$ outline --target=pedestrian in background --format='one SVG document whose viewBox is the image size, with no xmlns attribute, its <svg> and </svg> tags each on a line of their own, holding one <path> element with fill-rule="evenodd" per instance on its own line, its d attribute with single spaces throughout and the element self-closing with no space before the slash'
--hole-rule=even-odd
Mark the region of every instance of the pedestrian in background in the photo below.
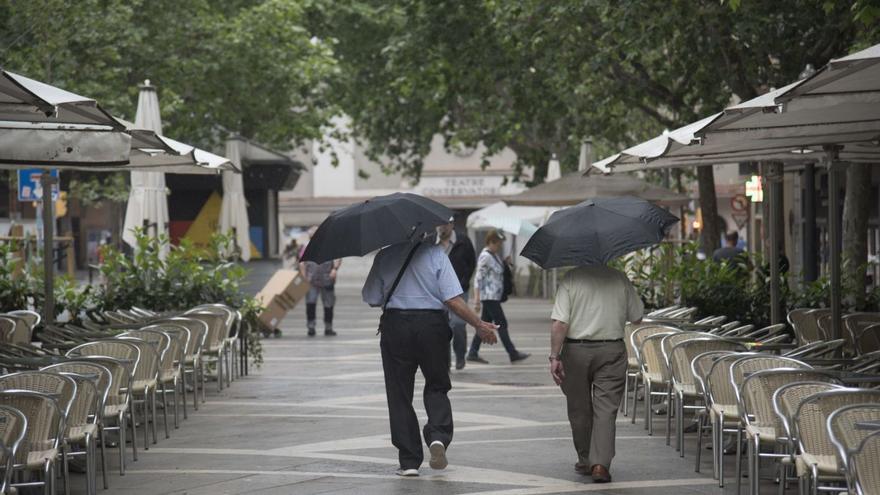
<svg viewBox="0 0 880 495">
<path fill-rule="evenodd" d="M 590 265 L 576 268 L 568 272 L 560 282 L 552 312 L 550 372 L 556 384 L 560 385 L 567 400 L 568 415 L 578 459 L 574 470 L 585 475 L 591 475 L 594 482 L 611 482 L 610 465 L 615 453 L 615 424 L 625 385 L 627 365 L 627 353 L 623 340 L 625 322 L 639 323 L 642 318 L 644 306 L 635 289 L 624 273 L 604 265 Z"/>
<path fill-rule="evenodd" d="M 509 357 L 511 364 L 529 358 L 529 353 L 519 352 L 515 347 L 509 335 L 508 324 L 502 305 L 508 295 L 505 290 L 505 271 L 510 269 L 506 261 L 502 257 L 503 243 L 505 239 L 504 235 L 498 230 L 490 230 L 486 236 L 485 247 L 481 252 L 477 261 L 476 275 L 474 282 L 474 310 L 481 314 L 481 319 L 492 322 L 498 326 L 498 334 Z M 488 364 L 488 361 L 479 356 L 481 340 L 475 335 L 467 357 L 468 361 Z"/>
<path fill-rule="evenodd" d="M 306 296 L 307 336 L 312 337 L 316 335 L 317 301 L 320 296 L 323 308 L 324 336 L 336 336 L 337 332 L 333 328 L 334 307 L 336 301 L 335 286 L 338 270 L 341 265 L 341 260 L 332 260 L 320 264 L 309 261 L 299 262 L 299 270 L 302 277 L 311 284 Z M 299 256 L 300 259 L 308 243 L 302 246 Z M 309 231 L 310 239 L 317 227 L 312 227 Z"/>
<path fill-rule="evenodd" d="M 451 405 L 447 394 L 451 387 L 449 371 L 449 344 L 451 333 L 447 311 L 451 311 L 476 328 L 477 337 L 490 344 L 496 341 L 493 324 L 480 320 L 463 299 L 461 285 L 449 259 L 439 245 L 424 243 L 400 243 L 385 248 L 377 254 L 362 291 L 363 300 L 372 307 L 384 307 L 379 328 L 381 335 L 380 344 L 386 389 L 392 442 L 399 452 L 399 467 L 397 474 L 401 476 L 417 476 L 424 457 L 418 420 L 412 404 L 416 370 L 421 369 L 425 382 L 423 398 L 428 420 L 422 433 L 431 455 L 429 466 L 434 469 L 444 469 L 447 465 L 446 451 L 452 439 L 453 425 Z"/>
<path fill-rule="evenodd" d="M 437 243 L 444 251 L 449 258 L 462 289 L 462 297 L 467 303 L 470 284 L 476 265 L 476 254 L 472 243 L 466 234 L 455 230 L 453 221 L 437 227 Z M 455 356 L 455 370 L 462 370 L 465 366 L 465 356 L 467 349 L 467 326 L 465 321 L 455 313 L 450 310 L 449 314 L 450 324 L 453 334 L 452 345 Z"/>
</svg>

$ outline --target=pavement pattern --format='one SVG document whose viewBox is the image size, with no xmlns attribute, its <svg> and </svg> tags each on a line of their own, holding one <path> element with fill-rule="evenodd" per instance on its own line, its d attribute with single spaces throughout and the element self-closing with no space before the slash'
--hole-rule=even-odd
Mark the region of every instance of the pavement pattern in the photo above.
<svg viewBox="0 0 880 495">
<path fill-rule="evenodd" d="M 304 307 L 295 308 L 283 322 L 283 337 L 264 339 L 265 363 L 218 394 L 212 382 L 207 402 L 166 439 L 144 451 L 123 477 L 111 471 L 109 494 L 205 494 L 401 494 L 535 495 L 572 493 L 647 494 L 714 494 L 722 492 L 711 477 L 711 452 L 705 451 L 702 473 L 694 473 L 692 444 L 684 460 L 665 444 L 665 418 L 658 418 L 655 436 L 648 436 L 641 419 L 633 426 L 622 414 L 617 421 L 617 455 L 612 466 L 613 484 L 596 484 L 574 471 L 575 453 L 571 442 L 564 397 L 549 376 L 547 364 L 549 301 L 514 299 L 505 305 L 513 338 L 519 349 L 534 354 L 527 361 L 511 365 L 500 344 L 483 348 L 490 365 L 471 364 L 461 371 L 452 370 L 455 435 L 447 455 L 451 465 L 444 471 L 434 471 L 424 464 L 419 478 L 397 478 L 397 453 L 390 443 L 386 404 L 376 328 L 379 313 L 361 303 L 357 281 L 340 284 L 335 338 L 319 335 L 310 339 L 305 335 Z M 423 382 L 418 380 L 415 407 L 423 423 L 425 418 L 419 392 Z M 84 493 L 81 476 L 74 476 L 72 493 Z"/>
</svg>

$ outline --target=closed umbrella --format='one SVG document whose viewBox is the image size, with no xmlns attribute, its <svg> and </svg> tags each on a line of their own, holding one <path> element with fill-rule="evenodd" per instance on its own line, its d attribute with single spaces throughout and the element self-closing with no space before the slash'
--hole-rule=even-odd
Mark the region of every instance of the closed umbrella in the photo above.
<svg viewBox="0 0 880 495">
<path fill-rule="evenodd" d="M 443 205 L 425 197 L 410 193 L 395 193 L 376 197 L 333 212 L 321 223 L 309 243 L 303 255 L 303 260 L 319 263 L 350 256 L 361 256 L 393 244 L 416 240 L 427 234 L 434 233 L 436 226 L 450 222 L 454 213 Z"/>
<path fill-rule="evenodd" d="M 160 172 L 153 172 L 131 171 L 131 189 L 126 211 L 122 240 L 133 247 L 137 247 L 137 243 L 134 233 L 134 229 L 148 226 L 148 231 L 153 228 L 157 236 L 166 232 L 169 219 L 166 188 L 164 174 Z M 144 85 L 140 86 L 140 90 L 135 118 L 135 127 L 151 130 L 160 135 L 162 127 L 158 99 L 155 87 L 150 85 L 148 79 Z M 163 244 L 159 255 L 163 257 L 168 253 L 168 244 Z"/>
<path fill-rule="evenodd" d="M 667 211 L 648 202 L 634 197 L 590 199 L 573 207 L 558 211 L 533 235 L 520 254 L 545 269 L 568 266 L 603 264 L 615 258 L 660 242 L 679 219 Z"/>
<path fill-rule="evenodd" d="M 555 154 L 554 154 L 548 164 L 548 168 L 547 173 L 545 178 L 545 182 L 552 182 L 557 180 L 561 178 L 561 167 L 559 162 Z"/>
<path fill-rule="evenodd" d="M 219 222 L 221 232 L 226 233 L 233 229 L 235 236 L 235 242 L 240 252 L 242 261 L 248 261 L 251 256 L 249 229 L 249 221 L 247 213 L 247 206 L 244 194 L 243 181 L 241 174 L 228 171 L 223 173 L 222 179 L 223 185 L 223 195 Z M 226 156 L 236 167 L 241 168 L 241 141 L 237 139 L 229 139 L 226 143 Z"/>
</svg>

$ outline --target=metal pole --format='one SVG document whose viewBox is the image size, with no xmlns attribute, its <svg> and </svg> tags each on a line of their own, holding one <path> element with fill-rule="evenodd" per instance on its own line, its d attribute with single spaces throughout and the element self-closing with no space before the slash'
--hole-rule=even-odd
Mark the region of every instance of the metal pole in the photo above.
<svg viewBox="0 0 880 495">
<path fill-rule="evenodd" d="M 42 190 L 42 199 L 43 245 L 44 290 L 43 321 L 47 324 L 51 324 L 54 320 L 54 254 L 53 250 L 54 244 L 54 203 L 52 195 L 54 180 L 49 169 L 44 169 L 41 174 L 40 179 Z"/>
<path fill-rule="evenodd" d="M 804 281 L 809 282 L 815 281 L 818 277 L 818 239 L 815 184 L 815 165 L 811 163 L 806 164 L 803 172 L 804 192 L 803 212 L 804 220 L 803 251 L 803 275 Z"/>
<path fill-rule="evenodd" d="M 841 250 L 842 236 L 840 202 L 840 180 L 839 171 L 840 165 L 837 160 L 839 148 L 830 146 L 826 148 L 826 153 L 829 178 L 828 182 L 829 190 L 828 218 L 830 251 L 830 303 L 832 314 L 832 332 L 831 339 L 837 339 L 842 335 L 840 326 L 841 310 Z"/>
<path fill-rule="evenodd" d="M 780 272 L 779 268 L 780 254 L 779 242 L 780 236 L 780 229 L 783 227 L 779 221 L 779 215 L 781 208 L 781 195 L 782 191 L 781 184 L 782 176 L 780 163 L 773 163 L 765 166 L 766 170 L 765 180 L 768 185 L 768 195 L 767 199 L 769 208 L 769 223 L 768 227 L 769 239 L 769 251 L 770 298 L 771 308 L 770 314 L 771 324 L 776 324 L 782 322 L 781 309 Z"/>
</svg>

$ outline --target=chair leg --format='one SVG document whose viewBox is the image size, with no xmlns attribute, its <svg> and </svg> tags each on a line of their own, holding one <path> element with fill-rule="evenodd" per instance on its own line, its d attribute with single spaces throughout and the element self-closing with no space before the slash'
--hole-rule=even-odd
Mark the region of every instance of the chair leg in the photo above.
<svg viewBox="0 0 880 495">
<path fill-rule="evenodd" d="M 737 495 L 741 494 L 742 470 L 742 450 L 741 452 L 743 430 L 737 426 L 736 441 L 736 457 L 735 462 L 736 470 L 735 468 L 736 476 L 736 491 Z"/>
<path fill-rule="evenodd" d="M 633 382 L 634 384 L 632 398 L 632 409 L 631 424 L 635 424 L 637 415 L 637 398 L 639 386 L 639 375 L 637 374 L 634 378 Z"/>
<path fill-rule="evenodd" d="M 204 362 L 200 360 L 199 369 L 201 384 L 202 402 L 205 403 L 206 401 L 206 384 L 205 371 Z"/>
<path fill-rule="evenodd" d="M 183 416 L 184 420 L 188 419 L 187 402 L 187 381 L 186 376 L 185 367 L 181 367 L 181 383 L 183 406 Z"/>
<path fill-rule="evenodd" d="M 223 352 L 222 347 L 218 352 L 216 362 L 217 367 L 216 371 L 217 371 L 218 392 L 222 392 L 224 385 L 223 381 L 224 381 L 223 375 L 224 371 L 223 360 Z"/>
<path fill-rule="evenodd" d="M 666 431 L 666 445 L 669 446 L 671 441 L 672 415 L 675 409 L 672 404 L 674 404 L 673 399 L 672 389 L 669 383 L 667 383 L 667 392 L 666 396 L 667 404 Z"/>
<path fill-rule="evenodd" d="M 712 412 L 710 414 L 711 427 L 712 445 L 713 469 L 713 475 L 716 480 L 719 476 L 718 455 L 719 450 L 718 431 L 719 427 L 717 417 L 717 415 Z"/>
<path fill-rule="evenodd" d="M 652 397 L 653 389 L 653 382 L 648 381 L 647 384 L 645 398 L 646 396 L 646 426 L 648 429 L 648 435 L 652 437 L 654 432 L 653 423 L 653 395 Z"/>
<path fill-rule="evenodd" d="M 165 383 L 162 383 L 162 387 L 161 394 L 163 406 L 163 420 L 166 439 L 170 438 L 169 432 L 168 417 L 168 410 L 167 393 L 166 395 L 167 388 Z"/>
<path fill-rule="evenodd" d="M 759 495 L 760 491 L 760 436 L 756 434 L 752 439 L 752 446 L 751 451 L 753 455 L 752 464 L 752 468 L 753 478 L 750 480 L 751 484 L 750 495 Z"/>
<path fill-rule="evenodd" d="M 677 394 L 677 410 L 676 445 L 676 449 L 678 450 L 680 459 L 684 457 L 684 394 Z"/>
<path fill-rule="evenodd" d="M 724 484 L 724 421 L 725 415 L 723 410 L 719 415 L 718 434 L 718 444 L 719 448 L 716 454 L 718 459 L 719 475 L 719 487 L 723 488 Z"/>
<path fill-rule="evenodd" d="M 179 430 L 179 424 L 180 420 L 179 415 L 180 406 L 179 399 L 179 386 L 180 382 L 177 378 L 172 382 L 173 386 L 173 391 L 172 391 L 174 406 L 174 428 Z"/>
<path fill-rule="evenodd" d="M 62 473 L 64 492 L 65 495 L 70 495 L 70 484 L 68 455 L 70 451 L 70 447 L 65 440 L 61 445 L 62 468 Z"/>
<path fill-rule="evenodd" d="M 153 444 L 157 444 L 157 421 L 156 406 L 157 390 L 157 386 L 155 386 L 150 388 L 150 396 L 151 419 L 152 428 Z M 146 400 L 146 394 L 145 396 L 145 402 Z M 146 407 L 146 401 L 145 404 Z"/>
<path fill-rule="evenodd" d="M 697 439 L 695 468 L 695 472 L 700 473 L 700 468 L 701 456 L 703 445 L 703 423 L 705 418 L 701 415 L 698 419 L 697 432 Z"/>
<path fill-rule="evenodd" d="M 102 471 L 103 485 L 105 490 L 109 488 L 108 482 L 107 469 L 106 449 L 105 434 L 104 430 L 103 425 L 99 425 L 99 437 L 101 456 Z"/>
<path fill-rule="evenodd" d="M 86 486 L 88 495 L 95 495 L 96 490 L 95 485 L 95 459 L 94 455 L 91 435 L 86 435 L 84 440 L 86 456 Z"/>
<path fill-rule="evenodd" d="M 119 433 L 119 445 L 118 449 L 119 455 L 119 466 L 120 476 L 124 476 L 126 467 L 125 460 L 125 454 L 127 431 L 128 426 L 125 413 L 121 412 L 118 417 Z"/>
<path fill-rule="evenodd" d="M 818 495 L 819 490 L 818 489 L 818 470 L 817 465 L 814 464 L 810 466 L 811 470 L 810 475 L 810 486 L 812 495 Z"/>
<path fill-rule="evenodd" d="M 628 411 L 629 389 L 629 385 L 631 377 L 628 370 L 625 376 L 623 408 L 623 415 L 624 417 L 628 416 Z"/>
<path fill-rule="evenodd" d="M 133 400 L 129 408 L 129 420 L 131 428 L 132 441 L 133 461 L 138 461 L 137 452 L 137 437 L 136 420 L 137 422 L 136 413 L 136 406 Z"/>
<path fill-rule="evenodd" d="M 44 481 L 43 485 L 44 489 L 44 495 L 55 495 L 55 475 L 54 462 L 50 460 L 47 460 L 44 466 L 43 473 L 44 477 Z"/>
</svg>

